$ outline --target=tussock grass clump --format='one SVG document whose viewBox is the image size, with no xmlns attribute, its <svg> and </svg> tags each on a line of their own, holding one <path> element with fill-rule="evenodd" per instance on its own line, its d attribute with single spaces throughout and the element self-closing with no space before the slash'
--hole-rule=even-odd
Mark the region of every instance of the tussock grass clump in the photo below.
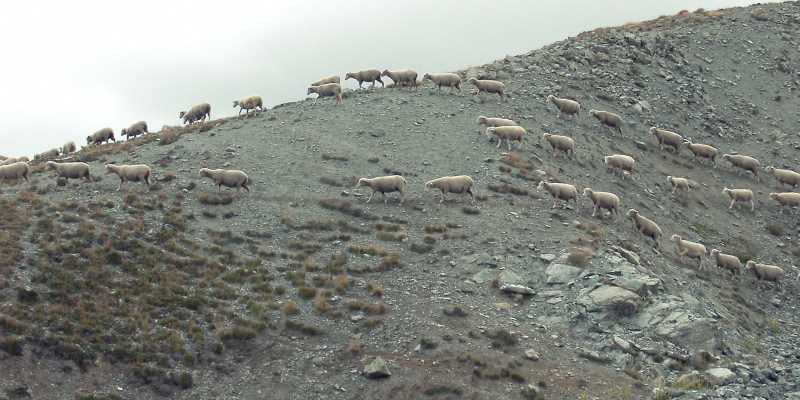
<svg viewBox="0 0 800 400">
<path fill-rule="evenodd" d="M 300 313 L 300 310 L 297 304 L 293 301 L 287 301 L 281 305 L 281 312 L 285 315 L 289 316 L 292 315 L 296 315 Z"/>
<path fill-rule="evenodd" d="M 161 145 L 168 145 L 174 143 L 179 139 L 182 134 L 181 130 L 166 130 L 160 134 L 160 138 L 159 143 Z"/>
<path fill-rule="evenodd" d="M 285 323 L 285 328 L 288 330 L 298 332 L 310 336 L 316 336 L 321 335 L 324 333 L 322 329 L 318 327 L 305 323 L 301 321 L 291 320 L 287 320 Z"/>
<path fill-rule="evenodd" d="M 499 185 L 497 184 L 489 184 L 488 189 L 494 192 L 504 194 L 508 193 L 519 196 L 528 196 L 529 194 L 527 189 L 505 183 Z"/>
<path fill-rule="evenodd" d="M 462 207 L 462 212 L 467 215 L 477 215 L 481 213 L 480 209 L 476 207 L 472 207 L 464 206 L 466 207 Z"/>
<path fill-rule="evenodd" d="M 5 337 L 0 337 L 0 350 L 4 351 L 9 354 L 13 356 L 22 356 L 23 352 L 24 339 L 18 336 L 9 336 Z"/>
<path fill-rule="evenodd" d="M 593 255 L 593 250 L 588 247 L 570 247 L 567 259 L 568 263 L 574 266 L 580 267 L 584 267 L 588 265 Z"/>
<path fill-rule="evenodd" d="M 367 285 L 367 290 L 371 296 L 378 297 L 383 297 L 384 293 L 384 288 L 382 284 L 378 282 L 368 282 Z"/>
<path fill-rule="evenodd" d="M 784 236 L 785 234 L 785 229 L 783 225 L 779 224 L 768 224 L 766 227 L 766 231 L 772 235 L 778 237 Z"/>
<path fill-rule="evenodd" d="M 350 216 L 367 220 L 377 220 L 378 217 L 369 213 L 362 209 L 354 207 L 349 201 L 342 200 L 334 198 L 319 199 L 319 205 L 325 209 L 334 210 Z"/>
<path fill-rule="evenodd" d="M 374 244 L 355 244 L 350 246 L 349 246 L 348 250 L 352 253 L 357 254 L 365 254 L 375 256 L 384 256 L 389 253 L 382 247 L 378 245 Z"/>
<path fill-rule="evenodd" d="M 420 254 L 424 254 L 429 252 L 433 250 L 434 246 L 430 244 L 422 243 L 417 243 L 415 242 L 410 245 L 409 249 L 414 252 Z"/>
<path fill-rule="evenodd" d="M 424 231 L 429 234 L 439 233 L 443 233 L 447 231 L 447 226 L 443 224 L 430 224 L 432 225 L 427 225 L 424 227 Z"/>
<path fill-rule="evenodd" d="M 345 302 L 346 307 L 350 310 L 355 311 L 362 311 L 370 315 L 385 315 L 388 311 L 388 307 L 383 303 L 369 303 L 362 300 L 350 299 Z"/>
<path fill-rule="evenodd" d="M 500 159 L 500 163 L 501 162 L 512 167 L 524 170 L 529 170 L 533 168 L 532 164 L 528 161 L 523 159 L 518 153 L 513 152 L 505 155 Z"/>
<path fill-rule="evenodd" d="M 382 241 L 400 242 L 408 238 L 406 232 L 395 232 L 381 231 L 376 234 L 377 238 Z"/>
<path fill-rule="evenodd" d="M 397 268 L 402 266 L 400 259 L 400 255 L 396 253 L 389 253 L 384 256 L 381 261 L 377 267 L 377 271 L 387 271 L 392 269 Z"/>
<path fill-rule="evenodd" d="M 233 195 L 225 193 L 202 192 L 197 195 L 198 200 L 201 204 L 208 205 L 227 205 L 232 203 L 234 199 Z"/>
</svg>

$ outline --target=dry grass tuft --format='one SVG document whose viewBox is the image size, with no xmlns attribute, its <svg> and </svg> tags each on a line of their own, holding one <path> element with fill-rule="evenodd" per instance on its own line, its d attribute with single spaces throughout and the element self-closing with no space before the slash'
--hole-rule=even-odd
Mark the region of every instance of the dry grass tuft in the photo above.
<svg viewBox="0 0 800 400">
<path fill-rule="evenodd" d="M 352 253 L 357 254 L 365 254 L 375 256 L 384 256 L 389 253 L 382 247 L 378 245 L 372 244 L 356 244 L 351 246 L 347 249 Z"/>
<path fill-rule="evenodd" d="M 326 198 L 319 201 L 320 206 L 326 209 L 338 211 L 347 215 L 367 220 L 377 220 L 378 217 L 367 212 L 362 209 L 354 207 L 349 201 L 333 198 Z"/>
<path fill-rule="evenodd" d="M 590 262 L 593 256 L 593 252 L 592 248 L 586 247 L 571 247 L 567 258 L 567 262 L 572 265 L 579 267 L 583 267 L 587 266 Z"/>
<path fill-rule="evenodd" d="M 174 143 L 179 139 L 183 132 L 179 130 L 168 130 L 161 133 L 159 143 L 161 145 L 168 145 Z"/>
<path fill-rule="evenodd" d="M 232 203 L 234 199 L 233 195 L 225 193 L 223 194 L 219 193 L 207 192 L 202 192 L 198 194 L 198 200 L 201 204 L 208 205 L 227 205 Z"/>
<path fill-rule="evenodd" d="M 300 313 L 300 310 L 297 304 L 293 301 L 287 301 L 281 305 L 281 312 L 285 315 L 289 316 L 292 315 L 296 315 Z"/>
<path fill-rule="evenodd" d="M 494 192 L 503 194 L 508 193 L 519 196 L 528 196 L 529 194 L 527 189 L 505 183 L 499 185 L 495 184 L 489 184 L 488 189 Z"/>
</svg>

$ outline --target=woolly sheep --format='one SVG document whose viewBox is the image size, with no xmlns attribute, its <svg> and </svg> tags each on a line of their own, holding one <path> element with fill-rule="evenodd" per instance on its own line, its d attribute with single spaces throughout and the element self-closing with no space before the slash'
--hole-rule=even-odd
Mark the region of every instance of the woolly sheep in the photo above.
<svg viewBox="0 0 800 400">
<path fill-rule="evenodd" d="M 391 71 L 387 69 L 381 73 L 381 76 L 386 76 L 390 78 L 394 82 L 396 86 L 400 86 L 407 85 L 411 87 L 417 87 L 417 77 L 418 75 L 416 71 L 409 69 L 397 70 Z"/>
<path fill-rule="evenodd" d="M 689 139 L 685 139 L 684 143 L 694 155 L 694 158 L 703 158 L 711 160 L 713 166 L 716 167 L 716 158 L 718 154 L 718 149 L 712 146 L 706 144 L 694 143 Z"/>
<path fill-rule="evenodd" d="M 49 170 L 55 170 L 58 177 L 62 177 L 67 180 L 84 178 L 88 181 L 92 181 L 89 166 L 87 163 L 79 162 L 73 162 L 57 163 L 53 161 L 48 161 L 45 166 Z"/>
<path fill-rule="evenodd" d="M 667 130 L 655 127 L 651 127 L 648 132 L 655 137 L 659 144 L 659 148 L 663 151 L 665 145 L 673 148 L 676 154 L 680 154 L 680 149 L 684 142 L 684 138 L 680 134 Z"/>
<path fill-rule="evenodd" d="M 0 166 L 0 181 L 7 180 L 17 180 L 22 177 L 26 182 L 29 181 L 30 173 L 30 169 L 29 165 L 25 162 L 20 161 L 11 164 Z"/>
<path fill-rule="evenodd" d="M 517 126 L 518 124 L 514 121 L 510 119 L 501 118 L 495 117 L 491 117 L 479 116 L 477 119 L 477 124 L 479 125 L 478 134 L 484 133 L 486 132 L 481 132 L 481 127 L 487 128 L 489 127 L 512 126 Z"/>
<path fill-rule="evenodd" d="M 615 128 L 622 135 L 622 125 L 623 121 L 619 115 L 611 112 L 591 109 L 590 112 L 599 122 L 613 131 Z"/>
<path fill-rule="evenodd" d="M 451 193 L 460 194 L 465 193 L 469 194 L 473 203 L 475 202 L 474 194 L 472 191 L 472 187 L 474 183 L 473 179 L 469 176 L 463 175 L 457 176 L 446 176 L 431 180 L 425 183 L 425 190 L 427 191 L 432 188 L 440 189 L 441 193 L 441 198 L 440 203 L 444 202 L 447 193 Z"/>
<path fill-rule="evenodd" d="M 345 80 L 352 79 L 357 80 L 359 84 L 359 88 L 362 88 L 362 82 L 371 82 L 371 88 L 374 88 L 376 81 L 381 83 L 382 87 L 385 87 L 384 83 L 381 79 L 381 71 L 374 69 L 369 69 L 356 72 L 347 72 Z"/>
<path fill-rule="evenodd" d="M 249 187 L 247 186 L 250 182 L 248 175 L 242 171 L 238 170 L 212 169 L 206 168 L 202 168 L 198 171 L 200 176 L 210 178 L 218 185 L 218 191 L 221 191 L 221 186 L 225 186 L 229 188 L 236 188 L 238 192 L 243 188 L 249 193 Z"/>
<path fill-rule="evenodd" d="M 43 160 L 52 159 L 58 157 L 60 153 L 60 149 L 55 148 L 38 154 L 34 155 L 34 160 Z"/>
<path fill-rule="evenodd" d="M 604 157 L 604 162 L 607 166 L 607 170 L 609 169 L 613 171 L 621 171 L 623 178 L 625 173 L 632 174 L 635 161 L 631 156 L 619 154 Z"/>
<path fill-rule="evenodd" d="M 659 239 L 662 235 L 662 230 L 655 222 L 645 217 L 640 215 L 639 211 L 635 209 L 629 209 L 626 215 L 632 220 L 636 230 L 643 235 L 652 239 L 656 248 L 660 247 Z"/>
<path fill-rule="evenodd" d="M 340 76 L 336 75 L 331 75 L 333 76 L 326 77 L 319 80 L 310 84 L 310 86 L 320 86 L 324 84 L 333 83 L 341 84 Z"/>
<path fill-rule="evenodd" d="M 204 122 L 207 116 L 210 121 L 211 117 L 210 114 L 211 108 L 210 104 L 206 103 L 202 103 L 196 105 L 192 107 L 187 111 L 181 111 L 179 114 L 179 118 L 182 119 L 183 124 L 191 124 L 195 122 Z"/>
<path fill-rule="evenodd" d="M 76 145 L 73 141 L 70 141 L 66 143 L 61 147 L 61 154 L 64 155 L 70 154 L 76 151 L 77 150 L 77 146 Z"/>
<path fill-rule="evenodd" d="M 598 209 L 604 209 L 608 210 L 610 216 L 619 215 L 619 210 L 620 200 L 618 196 L 609 192 L 597 192 L 590 188 L 584 188 L 583 195 L 591 199 L 594 206 L 592 216 L 595 217 Z"/>
<path fill-rule="evenodd" d="M 130 139 L 140 135 L 144 135 L 145 133 L 149 133 L 148 128 L 146 121 L 139 121 L 134 123 L 127 128 L 122 128 L 120 135 L 126 137 L 126 140 L 130 140 Z"/>
<path fill-rule="evenodd" d="M 549 133 L 543 133 L 542 138 L 550 144 L 553 150 L 553 158 L 557 157 L 558 151 L 564 152 L 567 156 L 574 156 L 576 147 L 575 142 L 572 138 L 565 136 L 558 135 L 554 135 Z"/>
<path fill-rule="evenodd" d="M 779 169 L 772 166 L 767 166 L 765 169 L 766 172 L 772 174 L 778 181 L 782 186 L 785 184 L 791 187 L 796 187 L 800 185 L 800 174 L 792 170 L 786 169 Z"/>
<path fill-rule="evenodd" d="M 555 209 L 559 199 L 568 203 L 572 199 L 575 203 L 575 211 L 578 212 L 577 196 L 578 194 L 576 187 L 570 184 L 562 183 L 551 183 L 543 180 L 538 183 L 537 190 L 545 190 L 550 193 L 553 199 L 553 204 L 551 209 Z"/>
<path fill-rule="evenodd" d="M 449 87 L 451 91 L 455 88 L 461 91 L 461 78 L 458 74 L 452 73 L 437 73 L 433 74 L 429 73 L 425 73 L 423 77 L 423 82 L 426 80 L 431 80 L 437 87 L 437 93 L 440 93 L 442 86 Z"/>
<path fill-rule="evenodd" d="M 98 131 L 87 137 L 87 145 L 92 145 L 101 144 L 106 142 L 110 140 L 116 142 L 112 128 L 107 127 Z"/>
<path fill-rule="evenodd" d="M 469 83 L 476 87 L 475 95 L 485 92 L 491 94 L 498 94 L 501 99 L 504 97 L 505 85 L 501 82 L 494 80 L 480 80 L 473 77 L 468 80 Z"/>
<path fill-rule="evenodd" d="M 261 96 L 250 96 L 245 98 L 238 100 L 233 101 L 233 108 L 240 107 L 237 115 L 240 116 L 243 109 L 246 113 L 247 116 L 251 110 L 263 111 L 263 102 Z"/>
<path fill-rule="evenodd" d="M 731 210 L 736 202 L 749 202 L 751 206 L 751 211 L 754 211 L 754 196 L 753 192 L 749 189 L 731 189 L 724 187 L 722 193 L 728 195 L 731 200 L 729 207 Z"/>
<path fill-rule="evenodd" d="M 692 258 L 696 258 L 698 261 L 698 269 L 702 270 L 702 260 L 707 251 L 705 246 L 699 243 L 685 240 L 679 235 L 673 234 L 670 239 L 677 244 L 678 254 L 681 260 L 685 257 Z"/>
<path fill-rule="evenodd" d="M 784 277 L 785 273 L 783 269 L 777 266 L 773 265 L 757 263 L 753 260 L 749 260 L 745 265 L 745 269 L 753 272 L 753 273 L 759 280 L 775 282 L 779 284 L 779 281 Z"/>
<path fill-rule="evenodd" d="M 485 130 L 487 135 L 493 135 L 497 137 L 497 149 L 501 146 L 502 141 L 505 140 L 509 151 L 511 150 L 511 141 L 519 142 L 519 148 L 522 148 L 523 139 L 526 132 L 526 130 L 519 126 L 503 126 L 499 127 L 489 127 Z"/>
<path fill-rule="evenodd" d="M 0 166 L 13 164 L 19 162 L 24 162 L 26 163 L 30 161 L 29 157 L 24 156 L 20 156 L 22 157 L 9 157 L 4 160 L 0 162 Z"/>
<path fill-rule="evenodd" d="M 151 174 L 151 170 L 149 166 L 141 164 L 133 165 L 124 165 L 106 164 L 105 166 L 106 174 L 115 173 L 120 179 L 120 183 L 117 191 L 121 190 L 123 183 L 130 181 L 133 182 L 143 181 L 149 188 L 149 178 Z"/>
<path fill-rule="evenodd" d="M 740 274 L 742 266 L 741 267 L 741 262 L 738 257 L 720 252 L 718 249 L 712 249 L 710 252 L 710 257 L 715 260 L 717 267 L 725 269 L 731 272 L 732 275 Z"/>
<path fill-rule="evenodd" d="M 783 207 L 787 207 L 792 208 L 800 206 L 800 193 L 792 192 L 785 192 L 779 193 L 773 192 L 769 194 L 769 197 L 779 203 Z M 783 209 L 780 211 L 783 212 Z"/>
<path fill-rule="evenodd" d="M 667 182 L 672 186 L 672 190 L 671 194 L 674 194 L 677 190 L 681 190 L 687 193 L 692 186 L 691 181 L 687 178 L 679 177 L 667 176 Z"/>
<path fill-rule="evenodd" d="M 372 192 L 366 202 L 369 203 L 376 192 L 380 192 L 383 198 L 385 203 L 388 203 L 388 198 L 384 195 L 387 193 L 396 192 L 400 192 L 400 204 L 404 202 L 404 197 L 407 185 L 406 179 L 399 175 L 391 175 L 372 178 L 360 178 L 357 182 L 356 187 L 367 186 L 371 188 Z"/>
<path fill-rule="evenodd" d="M 565 98 L 559 98 L 552 95 L 548 95 L 546 100 L 553 103 L 559 110 L 558 118 L 561 118 L 561 115 L 577 116 L 580 112 L 582 106 L 577 101 Z"/>
<path fill-rule="evenodd" d="M 342 90 L 340 84 L 334 83 L 330 83 L 319 86 L 310 86 L 307 90 L 307 95 L 314 93 L 318 94 L 318 97 L 314 99 L 313 105 L 315 104 L 319 98 L 328 97 L 336 97 L 336 104 L 338 105 L 342 103 Z"/>
<path fill-rule="evenodd" d="M 744 155 L 734 154 L 723 154 L 722 159 L 730 162 L 734 166 L 744 170 L 752 172 L 756 180 L 756 181 L 760 181 L 758 174 L 758 170 L 760 167 L 760 162 L 756 159 L 752 157 Z"/>
</svg>

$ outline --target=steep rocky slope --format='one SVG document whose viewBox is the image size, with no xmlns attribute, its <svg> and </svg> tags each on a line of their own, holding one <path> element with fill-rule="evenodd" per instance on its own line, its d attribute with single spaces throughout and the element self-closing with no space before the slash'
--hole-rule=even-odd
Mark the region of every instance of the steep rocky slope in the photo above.
<svg viewBox="0 0 800 400">
<path fill-rule="evenodd" d="M 36 172 L 32 183 L 2 187 L 3 258 L 0 262 L 0 398 L 61 398 L 92 394 L 133 398 L 420 399 L 543 398 L 790 398 L 800 382 L 796 268 L 799 253 L 797 213 L 782 213 L 767 196 L 780 186 L 762 171 L 759 183 L 719 159 L 717 169 L 693 160 L 684 148 L 680 155 L 660 150 L 646 130 L 654 125 L 672 129 L 698 142 L 756 157 L 764 165 L 797 169 L 800 42 L 796 39 L 800 16 L 797 2 L 718 11 L 686 13 L 622 27 L 597 29 L 532 52 L 461 71 L 463 75 L 504 80 L 511 96 L 506 100 L 466 92 L 439 95 L 432 88 L 349 91 L 342 107 L 328 101 L 288 103 L 251 118 L 215 121 L 191 128 L 168 128 L 132 143 L 85 149 L 75 157 L 90 162 L 99 181 L 58 186 L 50 173 Z M 619 194 L 625 211 L 633 207 L 659 223 L 664 233 L 659 251 L 637 235 L 626 218 L 592 218 L 588 199 L 552 211 L 550 196 L 535 189 L 542 177 Z M 784 266 L 789 274 L 780 286 L 756 282 L 752 274 L 734 278 L 706 262 L 704 271 L 679 258 L 669 238 L 674 233 L 741 257 Z M 477 132 L 476 116 L 509 116 L 531 133 L 522 150 L 505 154 Z M 357 176 L 404 174 L 411 189 L 403 206 L 396 201 L 363 203 L 369 190 L 352 188 Z M 200 167 L 245 169 L 254 181 L 251 193 L 217 195 L 212 184 L 196 175 Z M 103 173 L 103 162 L 146 163 L 154 167 L 157 184 L 148 191 L 136 183 L 116 193 L 117 179 Z M 466 196 L 451 195 L 444 204 L 422 186 L 426 180 L 455 173 L 474 176 L 478 197 L 474 206 Z M 539 138 L 542 132 L 566 134 L 578 141 L 575 159 L 555 158 Z M 634 174 L 626 180 L 605 171 L 602 156 L 625 153 L 638 160 Z M 549 93 L 580 100 L 584 110 L 577 119 L 561 119 L 545 98 Z M 722 187 L 753 188 L 757 209 L 728 209 Z M 625 121 L 621 137 L 598 125 L 589 108 L 619 112 Z M 700 185 L 685 195 L 671 195 L 666 175 L 689 177 Z M 377 357 L 386 362 L 391 377 L 373 380 L 362 373 L 366 366 L 381 370 Z"/>
</svg>

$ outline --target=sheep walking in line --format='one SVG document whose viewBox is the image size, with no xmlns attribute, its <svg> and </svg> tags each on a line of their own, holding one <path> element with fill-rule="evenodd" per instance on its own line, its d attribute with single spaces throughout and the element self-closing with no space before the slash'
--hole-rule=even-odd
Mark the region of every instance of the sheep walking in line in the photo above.
<svg viewBox="0 0 800 400">
<path fill-rule="evenodd" d="M 10 164 L 0 166 L 0 181 L 11 180 L 18 182 L 20 178 L 24 179 L 27 183 L 29 180 L 31 171 L 29 165 L 25 161 L 21 161 Z"/>
<path fill-rule="evenodd" d="M 728 254 L 722 253 L 717 249 L 712 249 L 710 253 L 710 257 L 714 259 L 716 264 L 719 268 L 727 270 L 734 276 L 741 274 L 742 267 L 741 262 L 738 257 Z"/>
<path fill-rule="evenodd" d="M 371 188 L 372 192 L 366 202 L 369 203 L 376 192 L 380 192 L 384 200 L 384 204 L 388 203 L 388 197 L 385 196 L 386 193 L 399 192 L 400 194 L 400 204 L 403 204 L 407 183 L 405 178 L 399 175 L 391 175 L 372 178 L 360 178 L 357 183 L 356 187 L 366 186 Z"/>
<path fill-rule="evenodd" d="M 546 141 L 550 144 L 553 151 L 553 157 L 557 158 L 559 151 L 565 153 L 566 156 L 575 156 L 575 142 L 572 138 L 565 136 L 558 135 L 554 135 L 549 133 L 543 133 L 542 139 Z"/>
<path fill-rule="evenodd" d="M 64 178 L 68 181 L 70 179 L 80 179 L 82 178 L 91 183 L 92 179 L 90 173 L 89 165 L 87 163 L 79 162 L 73 162 L 57 163 L 53 161 L 48 161 L 45 167 L 49 170 L 55 170 L 58 177 Z"/>
<path fill-rule="evenodd" d="M 87 137 L 87 145 L 94 145 L 101 144 L 105 143 L 110 140 L 116 142 L 112 128 L 107 127 L 98 131 Z"/>
<path fill-rule="evenodd" d="M 485 134 L 484 130 L 490 127 L 511 126 L 517 126 L 518 124 L 514 121 L 510 119 L 494 117 L 479 116 L 477 119 L 477 124 L 479 125 L 478 134 Z"/>
<path fill-rule="evenodd" d="M 41 160 L 49 160 L 54 159 L 60 155 L 60 150 L 56 148 L 37 154 L 34 155 L 34 160 L 40 161 Z"/>
<path fill-rule="evenodd" d="M 233 108 L 240 107 L 238 114 L 238 116 L 241 116 L 241 112 L 245 110 L 246 116 L 247 116 L 251 110 L 263 111 L 263 102 L 261 96 L 252 96 L 239 100 L 233 101 Z"/>
<path fill-rule="evenodd" d="M 75 142 L 71 141 L 69 141 L 62 146 L 61 150 L 61 154 L 63 155 L 67 155 L 75 152 L 77 149 Z"/>
<path fill-rule="evenodd" d="M 655 127 L 651 127 L 649 131 L 656 139 L 659 144 L 660 151 L 664 151 L 664 146 L 672 147 L 676 154 L 680 154 L 680 149 L 684 142 L 684 138 L 680 134 L 667 130 Z"/>
<path fill-rule="evenodd" d="M 758 263 L 750 259 L 745 265 L 745 269 L 752 272 L 760 281 L 768 281 L 775 282 L 780 288 L 780 281 L 785 275 L 785 271 L 779 267 L 774 265 Z"/>
<path fill-rule="evenodd" d="M 23 162 L 27 163 L 31 161 L 30 160 L 29 158 L 25 156 L 20 156 L 22 157 L 8 157 L 0 162 L 0 166 L 13 164 L 19 162 Z"/>
<path fill-rule="evenodd" d="M 663 234 L 661 228 L 653 221 L 641 215 L 637 209 L 629 209 L 626 215 L 633 221 L 634 228 L 638 232 L 646 237 L 651 238 L 654 242 L 654 247 L 658 248 L 660 247 L 659 240 Z"/>
<path fill-rule="evenodd" d="M 205 121 L 206 117 L 210 120 L 211 118 L 210 114 L 211 108 L 210 104 L 206 103 L 202 103 L 192 107 L 187 111 L 181 111 L 179 114 L 179 118 L 182 119 L 182 123 L 191 125 L 196 122 L 201 123 Z"/>
<path fill-rule="evenodd" d="M 229 188 L 236 188 L 239 193 L 243 187 L 249 193 L 249 189 L 248 185 L 250 182 L 248 175 L 242 171 L 238 170 L 213 169 L 205 168 L 201 168 L 198 173 L 202 177 L 206 177 L 212 179 L 217 186 L 218 184 L 218 192 L 221 192 L 221 186 L 225 186 Z"/>
<path fill-rule="evenodd" d="M 384 83 L 381 79 L 382 74 L 380 70 L 374 69 L 369 69 L 356 72 L 347 72 L 345 80 L 352 79 L 358 81 L 359 90 L 360 88 L 361 90 L 363 82 L 370 82 L 371 84 L 370 88 L 375 88 L 375 82 L 380 82 L 381 86 L 385 87 Z"/>
<path fill-rule="evenodd" d="M 667 182 L 671 185 L 672 189 L 671 194 L 675 194 L 679 190 L 684 193 L 688 193 L 691 188 L 694 187 L 693 183 L 690 179 L 686 178 L 680 177 L 667 176 Z"/>
<path fill-rule="evenodd" d="M 449 87 L 451 92 L 456 88 L 460 93 L 461 89 L 461 78 L 458 74 L 450 73 L 435 73 L 437 74 L 426 73 L 423 77 L 423 82 L 427 80 L 432 81 L 437 87 L 437 93 L 441 94 L 441 87 Z"/>
<path fill-rule="evenodd" d="M 772 166 L 767 166 L 765 169 L 766 172 L 773 175 L 783 187 L 783 185 L 788 185 L 793 188 L 799 186 L 800 186 L 800 174 L 792 170 L 786 169 L 779 169 Z"/>
<path fill-rule="evenodd" d="M 623 178 L 627 175 L 631 175 L 635 164 L 635 160 L 631 156 L 620 154 L 613 155 L 604 157 L 604 162 L 607 167 L 607 171 L 612 170 L 615 174 L 619 173 Z"/>
<path fill-rule="evenodd" d="M 151 174 L 151 170 L 149 166 L 141 164 L 133 165 L 124 165 L 106 164 L 105 166 L 106 174 L 116 174 L 120 179 L 120 183 L 117 191 L 121 190 L 123 183 L 128 182 L 144 182 L 149 188 L 149 179 Z"/>
<path fill-rule="evenodd" d="M 557 107 L 559 111 L 558 118 L 560 119 L 562 115 L 576 117 L 580 114 L 581 106 L 577 101 L 565 98 L 559 98 L 552 95 L 548 95 L 546 100 L 553 103 Z"/>
<path fill-rule="evenodd" d="M 692 153 L 695 159 L 699 158 L 703 159 L 707 159 L 711 161 L 713 167 L 716 168 L 716 158 L 718 154 L 718 149 L 712 146 L 706 144 L 694 143 L 689 139 L 684 139 L 684 143 L 689 149 Z"/>
<path fill-rule="evenodd" d="M 676 243 L 679 257 L 682 261 L 684 257 L 698 260 L 698 270 L 702 270 L 702 261 L 707 252 L 705 246 L 701 244 L 683 239 L 680 235 L 675 234 L 671 236 L 671 240 Z"/>
<path fill-rule="evenodd" d="M 141 135 L 145 135 L 143 134 L 148 133 L 148 127 L 146 121 L 138 121 L 131 125 L 127 128 L 122 128 L 120 135 L 126 137 L 126 140 L 130 140 L 135 137 Z"/>
<path fill-rule="evenodd" d="M 396 70 L 391 70 L 385 69 L 381 74 L 381 76 L 385 76 L 390 78 L 394 82 L 396 87 L 400 87 L 407 86 L 415 88 L 417 87 L 417 77 L 418 75 L 416 71 L 410 69 Z"/>
<path fill-rule="evenodd" d="M 760 181 L 758 171 L 760 168 L 760 162 L 756 159 L 752 157 L 744 155 L 734 154 L 723 154 L 722 159 L 730 162 L 732 166 L 737 167 L 737 173 L 738 175 L 739 169 L 751 172 L 758 183 Z"/>
<path fill-rule="evenodd" d="M 483 92 L 490 94 L 498 94 L 501 99 L 503 99 L 505 94 L 505 85 L 501 82 L 494 80 L 480 80 L 475 78 L 471 78 L 467 81 L 473 85 L 476 89 L 474 93 L 476 96 Z"/>
<path fill-rule="evenodd" d="M 319 86 L 330 83 L 335 83 L 339 84 L 341 83 L 340 78 L 337 74 L 332 76 L 326 77 L 319 80 L 310 84 L 310 86 Z"/>
<path fill-rule="evenodd" d="M 334 83 L 330 83 L 319 86 L 310 86 L 307 90 L 307 95 L 310 95 L 314 93 L 318 94 L 318 97 L 314 98 L 313 104 L 316 104 L 317 100 L 324 97 L 336 97 L 336 105 L 342 104 L 342 89 L 340 84 Z"/>
<path fill-rule="evenodd" d="M 432 188 L 441 190 L 441 199 L 439 203 L 443 203 L 445 201 L 445 197 L 447 193 L 461 194 L 465 193 L 470 195 L 472 203 L 476 202 L 472 190 L 474 183 L 473 179 L 469 176 L 463 175 L 458 176 L 447 176 L 431 180 L 425 183 L 425 190 L 427 191 Z"/>
<path fill-rule="evenodd" d="M 612 132 L 615 130 L 622 134 L 622 127 L 623 121 L 619 115 L 608 111 L 596 110 L 592 109 L 590 112 L 602 125 L 612 130 Z"/>
<path fill-rule="evenodd" d="M 497 148 L 499 148 L 505 139 L 509 151 L 511 151 L 511 142 L 513 141 L 518 142 L 520 150 L 522 147 L 523 141 L 526 131 L 525 129 L 519 126 L 503 126 L 499 127 L 490 127 L 486 129 L 486 135 L 494 135 L 497 139 Z"/>
<path fill-rule="evenodd" d="M 575 204 L 575 208 L 576 214 L 579 210 L 577 200 L 578 192 L 576 187 L 570 184 L 562 183 L 552 183 L 541 180 L 537 187 L 537 190 L 545 190 L 550 193 L 553 199 L 553 204 L 551 209 L 555 209 L 557 205 L 557 200 L 562 200 L 567 204 L 571 199 Z"/>
<path fill-rule="evenodd" d="M 740 202 L 745 203 L 749 202 L 751 206 L 751 211 L 754 211 L 755 206 L 754 203 L 754 196 L 753 192 L 749 189 L 730 189 L 725 187 L 722 192 L 722 193 L 727 195 L 731 200 L 729 207 L 731 210 L 735 204 Z"/>
<path fill-rule="evenodd" d="M 609 216 L 613 217 L 619 214 L 620 199 L 616 194 L 608 192 L 597 192 L 590 188 L 584 188 L 583 195 L 591 200 L 593 204 L 592 218 L 596 216 L 598 210 L 604 209 L 609 211 Z"/>
<path fill-rule="evenodd" d="M 781 213 L 783 213 L 786 208 L 793 208 L 800 207 L 800 193 L 792 192 L 785 192 L 779 193 L 773 192 L 769 194 L 769 197 L 779 203 L 781 207 Z"/>
</svg>

